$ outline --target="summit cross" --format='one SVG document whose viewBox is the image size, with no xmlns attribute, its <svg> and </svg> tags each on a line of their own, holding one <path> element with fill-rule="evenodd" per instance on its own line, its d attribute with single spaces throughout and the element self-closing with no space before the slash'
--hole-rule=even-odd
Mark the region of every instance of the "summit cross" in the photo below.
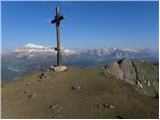
<svg viewBox="0 0 160 120">
<path fill-rule="evenodd" d="M 60 12 L 58 5 L 57 7 L 56 5 L 56 15 L 52 21 L 51 19 L 51 24 L 55 24 L 56 26 L 57 41 L 57 47 L 55 49 L 57 52 L 57 66 L 60 66 L 61 64 L 61 53 L 60 40 L 60 24 L 61 20 L 65 19 L 64 18 L 63 14 L 61 17 Z"/>
</svg>

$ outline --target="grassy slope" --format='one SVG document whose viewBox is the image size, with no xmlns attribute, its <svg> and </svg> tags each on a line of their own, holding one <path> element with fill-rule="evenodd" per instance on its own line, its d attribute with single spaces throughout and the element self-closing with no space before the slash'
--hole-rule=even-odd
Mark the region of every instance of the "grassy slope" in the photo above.
<svg viewBox="0 0 160 120">
<path fill-rule="evenodd" d="M 153 98 L 139 94 L 134 90 L 133 86 L 123 81 L 114 79 L 114 78 L 104 75 L 100 70 L 92 69 L 69 68 L 67 72 L 58 73 L 54 74 L 50 74 L 47 79 L 38 82 L 38 76 L 41 72 L 35 72 L 28 76 L 24 76 L 21 80 L 17 80 L 13 82 L 7 83 L 2 85 L 2 118 L 118 118 L 115 116 L 120 116 L 124 118 L 158 118 L 158 99 Z M 96 104 L 112 104 L 116 107 L 113 109 L 103 108 L 98 108 Z M 56 104 L 62 108 L 59 111 L 55 109 L 51 109 L 48 107 L 52 104 Z M 76 87 L 80 86 L 80 90 L 72 90 L 71 88 L 72 86 Z M 28 98 L 31 93 L 34 97 Z"/>
</svg>

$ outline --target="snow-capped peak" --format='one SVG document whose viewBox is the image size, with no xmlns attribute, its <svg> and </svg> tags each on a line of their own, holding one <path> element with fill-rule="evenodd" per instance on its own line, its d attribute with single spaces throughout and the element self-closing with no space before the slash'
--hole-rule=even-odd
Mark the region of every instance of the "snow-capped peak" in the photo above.
<svg viewBox="0 0 160 120">
<path fill-rule="evenodd" d="M 127 48 L 125 48 L 121 50 L 127 51 L 134 52 L 140 52 L 138 50 Z"/>
<path fill-rule="evenodd" d="M 122 49 L 118 48 L 101 48 L 97 49 L 91 49 L 83 53 L 92 55 L 105 56 L 103 55 L 107 56 L 105 55 L 118 54 L 116 55 L 121 54 L 127 54 L 136 53 L 140 53 L 140 51 L 138 50 L 127 48 Z"/>
<path fill-rule="evenodd" d="M 45 47 L 41 45 L 32 44 L 34 43 L 30 43 L 26 45 L 25 44 L 24 48 L 32 48 L 41 49 Z"/>
<path fill-rule="evenodd" d="M 25 56 L 29 56 L 33 57 L 38 55 L 42 56 L 40 55 L 44 56 L 43 55 L 47 56 L 50 55 L 54 55 L 56 54 L 55 47 L 46 46 L 33 44 L 31 43 L 28 44 L 23 46 L 23 47 L 15 49 L 11 52 L 13 52 L 18 54 L 18 57 Z M 78 52 L 71 50 L 66 49 L 62 47 L 61 48 L 62 55 L 63 54 L 67 56 L 68 55 L 78 55 Z"/>
<path fill-rule="evenodd" d="M 38 45 L 30 43 L 29 44 L 22 46 L 24 47 L 18 48 L 13 50 L 13 52 L 25 52 L 29 53 L 38 52 L 56 52 L 53 47 L 48 47 L 47 45 L 47 47 L 40 45 Z"/>
</svg>

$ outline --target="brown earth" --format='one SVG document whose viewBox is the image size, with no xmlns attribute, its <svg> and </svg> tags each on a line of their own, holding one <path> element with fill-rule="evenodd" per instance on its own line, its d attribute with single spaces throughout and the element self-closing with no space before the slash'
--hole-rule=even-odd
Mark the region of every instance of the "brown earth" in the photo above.
<svg viewBox="0 0 160 120">
<path fill-rule="evenodd" d="M 127 118 L 158 118 L 159 111 L 158 110 L 159 101 L 158 98 L 154 98 L 140 94 L 139 92 L 136 92 L 134 86 L 124 81 L 116 79 L 109 75 L 104 75 L 103 71 L 98 69 L 87 69 L 73 68 L 69 68 L 67 72 L 55 73 L 50 71 L 49 75 L 45 78 L 43 80 L 38 77 L 43 72 L 37 71 L 18 80 L 7 83 L 1 85 L 2 97 L 1 105 L 2 109 L 2 118 Z"/>
</svg>

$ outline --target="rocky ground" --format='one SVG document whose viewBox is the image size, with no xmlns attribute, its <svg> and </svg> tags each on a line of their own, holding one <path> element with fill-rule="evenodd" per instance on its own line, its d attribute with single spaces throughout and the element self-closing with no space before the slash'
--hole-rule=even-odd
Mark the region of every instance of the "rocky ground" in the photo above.
<svg viewBox="0 0 160 120">
<path fill-rule="evenodd" d="M 33 72 L 33 73 L 13 82 L 2 84 L 2 118 L 127 118 L 158 118 L 159 111 L 158 110 L 159 101 L 158 98 L 155 98 L 141 94 L 135 90 L 135 86 L 124 81 L 116 79 L 116 78 L 110 75 L 106 75 L 103 70 L 97 69 L 87 69 L 73 68 L 69 67 L 67 71 L 58 73 L 54 73 L 53 71 L 49 70 Z"/>
</svg>

